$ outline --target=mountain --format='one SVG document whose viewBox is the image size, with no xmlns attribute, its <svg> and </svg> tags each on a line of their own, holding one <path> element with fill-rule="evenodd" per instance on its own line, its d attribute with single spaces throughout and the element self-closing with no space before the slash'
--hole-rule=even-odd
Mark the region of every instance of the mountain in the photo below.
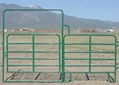
<svg viewBox="0 0 119 85">
<path fill-rule="evenodd" d="M 61 25 L 61 18 L 60 13 L 52 12 L 23 12 L 20 11 L 16 12 L 8 12 L 6 15 L 6 28 L 12 29 L 15 28 L 22 28 L 20 27 L 29 28 L 34 28 L 39 29 L 44 28 L 42 29 L 49 28 L 59 28 Z M 65 13 L 64 17 L 64 21 L 66 25 L 67 24 L 70 25 L 72 29 L 83 28 L 95 28 L 106 29 L 119 28 L 119 22 L 105 21 L 90 19 L 85 19 L 72 16 L 67 15 Z M 30 8 L 37 9 L 35 8 L 43 9 L 42 7 L 38 6 L 29 5 L 28 7 L 23 7 L 18 5 L 12 4 L 7 4 L 1 3 L 0 6 L 0 27 L 2 24 L 2 13 L 4 9 L 9 8 Z"/>
</svg>

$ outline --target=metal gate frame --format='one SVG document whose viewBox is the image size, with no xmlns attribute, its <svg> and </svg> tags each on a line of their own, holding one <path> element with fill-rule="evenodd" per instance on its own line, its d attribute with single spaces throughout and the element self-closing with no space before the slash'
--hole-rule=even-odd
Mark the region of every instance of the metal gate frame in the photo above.
<svg viewBox="0 0 119 85">
<path fill-rule="evenodd" d="M 60 35 L 58 34 L 8 34 L 6 40 L 6 52 L 7 66 L 7 72 L 8 72 L 12 73 L 17 71 L 9 71 L 8 66 L 32 66 L 32 72 L 36 73 L 34 72 L 36 72 L 35 69 L 36 66 L 55 66 L 59 66 L 59 72 L 61 72 L 60 67 L 61 66 L 60 63 L 60 53 L 61 55 L 60 50 Z M 58 42 L 56 43 L 51 43 L 49 42 L 45 43 L 47 42 L 37 43 L 35 41 L 35 36 L 56 36 L 58 38 Z M 12 45 L 10 44 L 14 45 L 23 44 L 28 45 L 32 45 L 32 51 L 18 51 L 20 50 L 16 51 L 12 51 L 8 50 L 9 44 Z M 32 36 L 32 42 L 17 42 L 19 43 L 15 42 L 9 43 L 9 40 L 8 40 L 10 36 L 24 36 L 25 35 Z M 58 51 L 48 51 L 50 50 L 46 51 L 35 51 L 35 45 L 41 45 L 40 44 L 49 45 L 53 44 L 51 45 L 58 45 Z M 35 53 L 58 53 L 59 57 L 58 55 L 58 59 L 52 58 L 53 59 L 50 58 L 46 58 L 48 59 L 44 58 L 35 58 Z M 8 55 L 10 53 L 32 53 L 32 59 L 30 58 L 19 58 L 21 57 L 17 58 L 9 58 Z M 32 65 L 28 65 L 24 64 L 26 65 L 20 65 L 22 64 L 18 65 L 13 64 L 15 65 L 10 65 L 8 64 L 8 60 L 26 60 L 24 59 L 28 60 L 32 60 Z M 59 60 L 59 64 L 57 65 L 56 64 L 50 65 L 43 64 L 41 65 L 36 65 L 34 61 L 36 60 Z M 26 73 L 27 72 L 21 71 L 22 72 Z M 39 73 L 38 71 L 37 73 Z"/>
<path fill-rule="evenodd" d="M 10 11 L 54 11 L 61 12 L 61 38 L 62 42 L 61 40 L 62 44 L 61 43 L 62 47 L 61 50 L 62 48 L 62 61 L 64 60 L 63 54 L 64 55 L 63 49 L 64 43 L 63 45 L 64 40 L 63 42 L 64 30 L 64 14 L 62 10 L 60 9 L 5 9 L 3 12 L 3 19 L 2 23 L 3 21 L 2 26 L 3 26 L 2 33 L 2 81 L 5 82 L 41 82 L 43 81 L 34 81 L 36 80 L 32 81 L 31 80 L 29 81 L 24 81 L 26 80 L 22 81 L 18 81 L 20 80 L 12 81 L 14 80 L 11 81 L 5 80 L 5 67 L 4 69 L 5 65 L 5 56 L 4 58 L 5 54 L 5 35 L 4 31 L 5 27 L 5 20 L 6 16 L 5 18 L 7 12 Z M 64 62 L 62 62 L 62 64 L 61 68 L 61 72 L 62 76 L 61 74 L 61 80 L 56 81 L 56 80 L 51 81 L 47 81 L 47 80 L 42 82 L 46 82 L 64 82 L 64 78 L 65 80 L 64 76 L 65 72 L 64 74 Z M 33 42 L 33 46 L 34 48 L 34 44 Z M 32 52 L 34 53 L 34 49 Z M 57 35 L 59 36 L 58 33 Z M 34 34 L 33 35 L 34 37 Z M 33 39 L 34 41 L 34 38 Z M 34 65 L 33 66 L 34 68 Z M 8 69 L 7 70 L 8 72 Z"/>
<path fill-rule="evenodd" d="M 13 66 L 15 67 L 20 66 L 24 67 L 29 66 L 27 67 L 32 67 L 32 71 L 19 71 L 19 73 L 60 73 L 61 71 L 61 64 L 60 60 L 61 62 L 60 56 L 61 52 L 60 54 L 60 35 L 58 34 L 20 34 L 16 33 L 18 34 L 8 34 L 6 40 L 6 61 L 7 61 L 6 65 L 7 73 L 15 73 L 16 71 L 17 70 L 13 71 L 9 71 L 9 67 Z M 58 42 L 57 43 L 45 42 L 39 43 L 37 42 L 36 44 L 35 39 L 36 36 L 52 36 L 57 37 Z M 43 51 L 36 51 L 35 49 L 35 45 L 44 45 L 42 44 L 47 45 L 52 45 L 50 44 L 54 45 L 58 45 L 58 51 L 49 51 L 51 50 Z M 11 36 L 31 36 L 32 38 L 32 42 L 9 42 L 9 37 L 13 37 Z M 8 50 L 9 45 L 20 45 L 18 44 L 23 45 L 32 45 L 32 51 L 26 51 L 28 50 L 22 51 L 23 50 L 12 51 Z M 59 57 L 58 55 L 58 59 L 56 58 L 35 58 L 35 53 L 58 53 Z M 8 57 L 9 53 L 32 53 L 32 58 L 19 58 L 21 57 L 14 58 L 10 58 Z M 36 72 L 35 67 L 40 67 L 38 66 L 43 67 L 50 67 L 50 66 L 54 67 L 58 67 L 59 70 L 57 72 L 53 71 L 44 71 L 46 72 L 42 71 L 37 71 Z M 35 60 L 58 60 L 58 63 L 60 64 L 35 64 Z M 11 64 L 7 63 L 10 61 L 9 60 L 32 60 L 32 64 Z M 40 81 L 38 82 L 53 82 L 50 80 L 41 80 L 43 81 L 39 80 L 35 80 L 36 82 Z M 52 80 L 55 82 L 59 82 L 59 80 Z M 11 81 L 13 80 L 7 80 L 7 82 Z M 20 80 L 21 82 L 24 80 Z M 25 81 L 27 81 L 26 79 Z"/>
<path fill-rule="evenodd" d="M 70 73 L 70 80 L 72 80 L 71 75 L 72 77 L 72 73 L 79 73 L 83 74 L 85 73 L 87 75 L 88 73 L 93 74 L 104 74 L 104 73 L 108 75 L 108 81 L 111 82 L 116 82 L 116 78 L 117 74 L 116 73 L 118 72 L 116 72 L 118 68 L 117 57 L 117 50 L 118 42 L 116 36 L 111 34 L 72 34 L 68 35 L 64 35 L 64 54 L 71 53 L 88 53 L 89 57 L 90 58 L 65 58 L 65 54 L 64 57 L 64 59 L 67 60 L 85 60 L 89 61 L 89 64 L 88 65 L 84 64 L 84 65 L 71 64 L 69 65 L 65 64 L 65 68 L 68 67 L 89 67 L 89 71 L 85 72 L 68 72 L 65 71 L 65 73 Z M 65 43 L 66 41 L 66 37 L 67 37 L 70 36 L 85 36 L 89 37 L 89 42 L 87 43 Z M 89 47 L 88 51 L 65 51 L 65 46 L 66 46 L 68 45 L 85 45 L 89 46 Z M 114 42 L 113 43 L 107 42 L 109 43 L 93 43 L 92 40 L 92 36 L 95 37 L 95 36 L 99 36 L 103 37 L 104 36 L 108 37 L 112 37 L 114 38 Z M 110 45 L 114 46 L 114 51 L 101 51 L 103 52 L 99 51 L 92 51 L 92 46 L 93 46 L 95 45 Z M 105 53 L 109 54 L 107 53 L 112 53 L 114 54 L 114 58 L 109 58 L 111 59 L 107 58 L 91 58 L 93 53 Z M 91 70 L 92 67 L 113 67 L 114 69 L 114 71 L 110 72 L 104 72 L 102 71 L 103 72 L 96 71 L 98 72 L 92 72 L 92 68 Z M 105 64 L 101 65 L 100 64 L 96 65 L 92 65 L 91 62 L 93 60 L 113 60 L 115 62 L 114 65 L 109 64 Z M 114 74 L 114 78 L 113 79 L 111 75 L 110 75 L 111 73 Z"/>
<path fill-rule="evenodd" d="M 4 31 L 5 27 L 5 14 L 9 11 L 57 11 L 61 12 L 61 18 L 62 16 L 61 23 L 61 32 L 60 36 L 57 34 L 55 34 L 59 36 L 58 37 L 62 36 L 61 37 L 60 39 L 61 39 L 60 43 L 56 43 L 60 45 L 61 45 L 61 58 L 60 62 L 61 60 L 60 64 L 62 65 L 60 65 L 61 73 L 60 71 L 61 75 L 61 80 L 55 81 L 57 80 L 49 81 L 42 81 L 45 82 L 66 82 L 65 78 L 65 74 L 68 73 L 70 73 L 70 79 L 71 81 L 71 77 L 73 72 L 65 72 L 65 66 L 66 68 L 65 62 L 66 58 L 65 60 L 65 45 L 68 43 L 65 43 L 65 37 L 68 36 L 89 36 L 90 38 L 89 43 L 87 43 L 90 47 L 88 54 L 89 52 L 89 59 L 86 59 L 90 61 L 89 66 L 90 67 L 89 72 L 84 72 L 87 73 L 93 73 L 95 72 L 91 72 L 91 53 L 94 53 L 91 50 L 91 45 L 93 45 L 91 41 L 91 36 L 113 36 L 115 38 L 115 42 L 112 44 L 115 46 L 115 50 L 114 52 L 115 56 L 114 61 L 115 59 L 115 63 L 114 65 L 115 71 L 113 72 L 114 74 L 114 80 L 112 81 L 109 79 L 111 78 L 110 73 L 113 73 L 111 72 L 100 72 L 103 73 L 107 73 L 108 75 L 108 80 L 111 82 L 116 82 L 116 78 L 117 62 L 117 43 L 118 43 L 115 35 L 105 34 L 71 34 L 70 32 L 70 28 L 69 26 L 64 24 L 64 14 L 62 10 L 60 9 L 5 9 L 3 12 L 3 19 L 2 23 L 3 21 L 2 27 L 3 25 L 2 34 L 2 81 L 4 82 L 11 83 L 9 82 L 19 83 L 32 82 L 30 83 L 37 82 L 43 82 L 41 81 L 34 81 L 36 80 L 30 81 L 32 80 L 27 81 L 23 80 L 25 81 L 15 80 L 17 81 L 12 80 L 8 81 L 9 80 L 5 80 L 5 56 L 4 58 L 5 54 L 5 35 Z M 32 42 L 33 48 L 33 61 L 34 59 L 34 35 L 36 34 L 32 34 L 33 38 L 33 44 Z M 68 35 L 65 35 L 64 32 L 64 27 L 67 27 L 68 29 Z M 34 68 L 34 64 L 32 65 L 33 67 Z M 8 36 L 11 35 L 10 33 Z M 33 68 L 33 73 L 34 71 L 34 70 Z M 48 35 L 50 34 L 45 34 Z M 8 69 L 7 70 L 9 73 Z M 15 35 L 17 35 L 16 33 Z M 84 42 L 83 44 L 85 44 Z M 107 42 L 106 44 L 108 44 Z M 99 73 L 98 71 L 97 73 Z M 8 42 L 7 43 L 8 45 Z M 7 52 L 8 54 L 8 51 Z"/>
</svg>

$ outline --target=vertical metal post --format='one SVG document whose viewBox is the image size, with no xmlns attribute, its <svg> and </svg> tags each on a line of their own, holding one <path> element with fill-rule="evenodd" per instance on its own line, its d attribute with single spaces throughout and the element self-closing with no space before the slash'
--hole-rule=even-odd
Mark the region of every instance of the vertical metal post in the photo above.
<svg viewBox="0 0 119 85">
<path fill-rule="evenodd" d="M 114 44 L 115 48 L 115 54 L 114 52 L 115 58 L 115 68 L 114 71 L 115 69 L 114 78 L 114 82 L 116 82 L 116 78 L 117 72 L 116 74 L 117 66 L 117 39 L 114 35 L 115 41 L 115 46 Z"/>
<path fill-rule="evenodd" d="M 89 72 L 91 72 L 91 51 L 92 53 L 91 46 L 91 42 L 92 44 L 91 40 L 91 36 L 89 36 Z"/>
<path fill-rule="evenodd" d="M 61 33 L 62 39 L 62 82 L 66 81 L 65 80 L 65 60 L 64 56 L 65 58 L 64 53 L 64 15 L 63 11 L 61 11 L 62 13 L 62 24 L 61 22 L 62 28 L 62 35 Z"/>
<path fill-rule="evenodd" d="M 32 38 L 32 69 L 34 73 L 35 71 L 35 43 L 34 45 L 35 39 L 35 35 L 33 33 Z"/>
<path fill-rule="evenodd" d="M 3 14 L 2 23 L 3 21 L 2 26 L 3 26 L 2 29 L 2 82 L 4 82 L 4 51 L 5 53 L 4 48 L 4 35 L 5 23 L 5 12 L 7 11 L 3 11 Z"/>
<path fill-rule="evenodd" d="M 61 48 L 60 46 L 61 46 L 60 36 L 58 34 L 58 38 L 59 40 L 58 44 L 59 48 L 58 46 L 59 50 L 58 48 L 59 52 L 59 72 L 61 72 L 61 50 L 60 52 Z"/>
<path fill-rule="evenodd" d="M 9 64 L 8 55 L 8 35 L 6 38 L 6 67 L 7 73 L 9 71 L 8 64 Z"/>
</svg>

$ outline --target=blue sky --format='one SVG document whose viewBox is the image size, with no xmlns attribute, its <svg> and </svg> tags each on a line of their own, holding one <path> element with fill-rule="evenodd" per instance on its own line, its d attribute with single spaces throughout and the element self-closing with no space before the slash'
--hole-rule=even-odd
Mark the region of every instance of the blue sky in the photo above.
<svg viewBox="0 0 119 85">
<path fill-rule="evenodd" d="M 65 13 L 65 14 L 78 17 L 92 19 L 108 20 L 113 21 L 119 21 L 119 0 L 0 0 L 0 3 L 15 4 L 22 5 L 20 6 L 34 5 L 38 5 L 44 8 L 58 8 L 62 9 Z"/>
</svg>

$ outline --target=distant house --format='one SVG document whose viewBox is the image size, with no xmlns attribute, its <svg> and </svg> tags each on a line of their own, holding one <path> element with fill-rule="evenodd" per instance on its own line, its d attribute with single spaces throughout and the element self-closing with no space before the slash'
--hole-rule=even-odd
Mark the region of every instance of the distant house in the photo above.
<svg viewBox="0 0 119 85">
<path fill-rule="evenodd" d="M 24 28 L 20 28 L 22 29 L 18 29 L 17 31 L 22 32 L 34 32 L 35 30 L 36 29 Z"/>
<path fill-rule="evenodd" d="M 100 29 L 92 28 L 82 28 L 79 30 L 77 31 L 84 32 L 95 32 L 93 33 L 97 32 L 101 32 L 101 30 Z"/>
<path fill-rule="evenodd" d="M 14 31 L 16 30 L 13 29 L 9 30 L 9 32 L 16 32 Z"/>
<path fill-rule="evenodd" d="M 114 32 L 114 30 L 112 29 L 109 29 L 105 30 L 105 32 Z"/>
<path fill-rule="evenodd" d="M 8 29 L 4 29 L 4 32 L 8 32 Z"/>
</svg>

